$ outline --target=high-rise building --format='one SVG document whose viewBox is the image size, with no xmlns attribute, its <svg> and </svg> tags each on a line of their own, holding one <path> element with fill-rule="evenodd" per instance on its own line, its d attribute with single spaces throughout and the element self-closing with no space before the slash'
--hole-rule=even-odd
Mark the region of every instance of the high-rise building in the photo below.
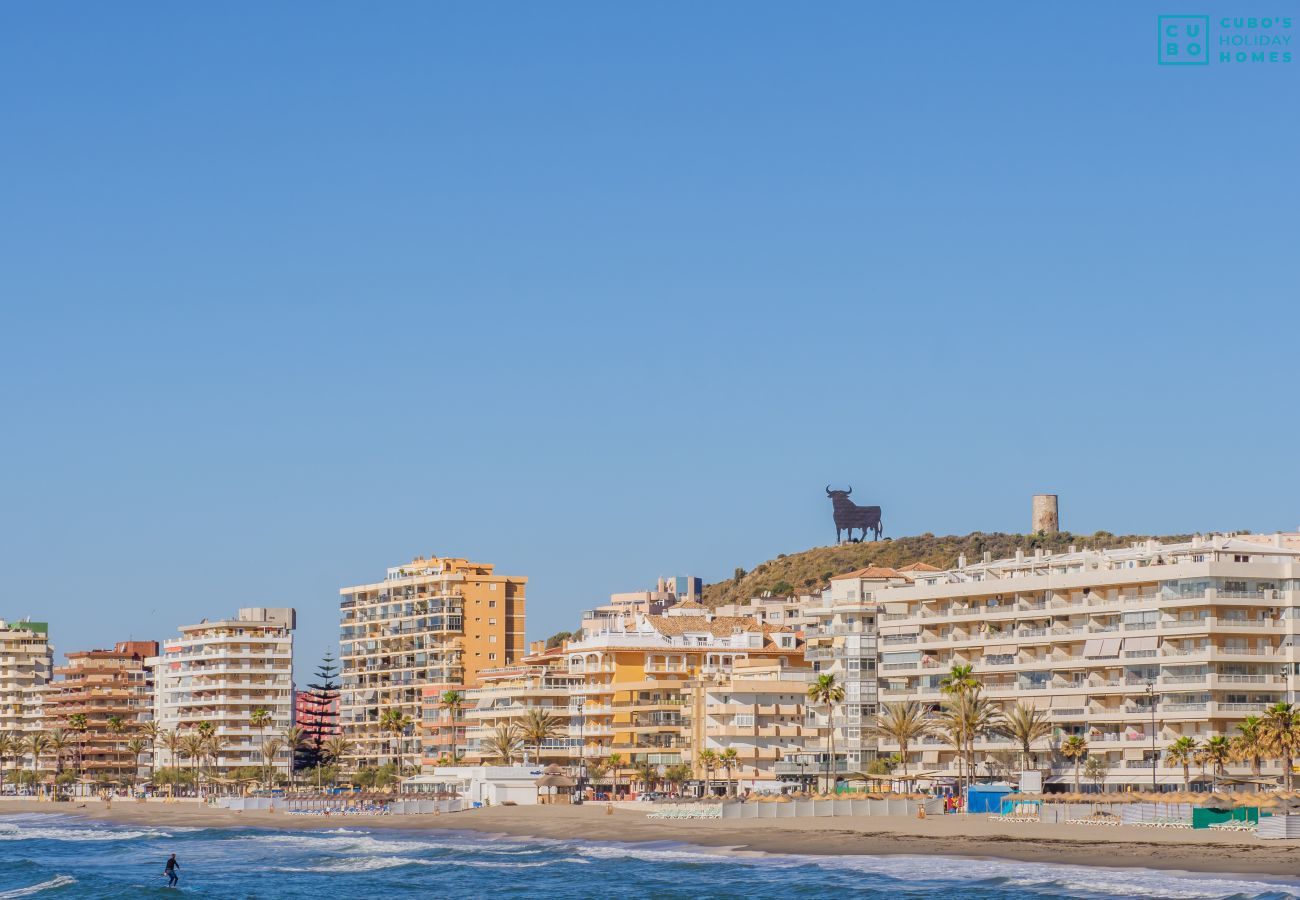
<svg viewBox="0 0 1300 900">
<path fill-rule="evenodd" d="M 48 623 L 28 621 L 10 623 L 0 619 L 0 732 L 18 736 L 42 729 L 42 700 L 52 676 L 53 651 L 48 634 Z"/>
<path fill-rule="evenodd" d="M 159 645 L 154 641 L 117 642 L 114 648 L 66 653 L 67 664 L 54 669 L 57 680 L 50 684 L 44 700 L 44 716 L 47 729 L 60 728 L 70 733 L 76 741 L 81 772 L 90 777 L 103 776 L 120 780 L 140 775 L 145 762 L 143 756 L 132 753 L 125 748 L 137 727 L 153 718 L 153 675 L 148 661 L 158 655 Z"/>
<path fill-rule="evenodd" d="M 480 671 L 515 663 L 524 653 L 526 577 L 496 575 L 494 566 L 456 558 L 419 557 L 407 565 L 389 568 L 384 581 L 342 588 L 341 593 L 341 726 L 353 746 L 354 762 L 365 764 L 394 763 L 399 755 L 405 765 L 422 758 L 420 723 L 427 695 L 463 689 L 477 681 Z M 401 735 L 393 733 L 384 723 L 384 715 L 404 717 L 408 724 Z"/>
<path fill-rule="evenodd" d="M 179 637 L 163 642 L 162 655 L 151 660 L 155 677 L 155 717 L 162 729 L 188 732 L 207 722 L 213 726 L 221 746 L 215 757 L 215 771 L 224 775 L 237 768 L 263 765 L 262 745 L 293 725 L 293 632 L 297 622 L 293 608 L 243 608 L 232 618 L 181 626 Z M 290 752 L 283 748 L 272 763 L 282 771 L 289 771 Z M 254 728 L 253 715 L 262 709 L 271 715 L 268 723 Z M 183 764 L 160 747 L 160 766 Z"/>
</svg>

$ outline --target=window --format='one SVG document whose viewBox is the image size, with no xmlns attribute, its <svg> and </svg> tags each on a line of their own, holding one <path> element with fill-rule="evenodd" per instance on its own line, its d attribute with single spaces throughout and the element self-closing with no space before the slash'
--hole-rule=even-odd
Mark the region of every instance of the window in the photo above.
<svg viewBox="0 0 1300 900">
<path fill-rule="evenodd" d="M 492 626 L 496 626 L 497 622 L 496 618 L 491 618 L 491 616 L 488 620 L 488 624 Z"/>
<path fill-rule="evenodd" d="M 497 604 L 496 600 L 489 600 L 488 604 L 489 608 L 495 608 Z"/>
</svg>

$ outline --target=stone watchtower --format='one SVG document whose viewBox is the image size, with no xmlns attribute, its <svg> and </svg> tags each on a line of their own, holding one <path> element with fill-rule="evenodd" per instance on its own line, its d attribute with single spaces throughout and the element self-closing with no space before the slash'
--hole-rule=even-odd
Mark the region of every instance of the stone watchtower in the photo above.
<svg viewBox="0 0 1300 900">
<path fill-rule="evenodd" d="M 1054 494 L 1037 494 L 1033 496 L 1032 511 L 1032 526 L 1031 533 L 1054 533 L 1059 532 L 1058 496 Z"/>
</svg>

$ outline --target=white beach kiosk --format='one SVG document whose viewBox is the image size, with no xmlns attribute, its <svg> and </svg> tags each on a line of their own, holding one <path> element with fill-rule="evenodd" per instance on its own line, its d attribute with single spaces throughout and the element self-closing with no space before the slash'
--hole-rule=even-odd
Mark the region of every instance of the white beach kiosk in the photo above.
<svg viewBox="0 0 1300 900">
<path fill-rule="evenodd" d="M 440 794 L 456 794 L 469 805 L 484 806 L 512 803 L 518 805 L 535 805 L 538 801 L 537 780 L 544 774 L 541 766 L 445 766 L 402 780 L 400 790 L 403 795 Z"/>
</svg>

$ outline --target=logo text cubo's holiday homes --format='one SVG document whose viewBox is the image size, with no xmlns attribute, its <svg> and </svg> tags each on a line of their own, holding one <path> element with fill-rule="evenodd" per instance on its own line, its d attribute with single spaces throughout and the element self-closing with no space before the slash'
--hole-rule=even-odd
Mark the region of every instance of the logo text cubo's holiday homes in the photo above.
<svg viewBox="0 0 1300 900">
<path fill-rule="evenodd" d="M 1293 19 L 1288 16 L 1254 16 L 1160 15 L 1158 19 L 1158 64 L 1172 66 L 1207 66 L 1212 63 L 1226 65 L 1259 64 L 1290 64 L 1293 60 Z"/>
</svg>

